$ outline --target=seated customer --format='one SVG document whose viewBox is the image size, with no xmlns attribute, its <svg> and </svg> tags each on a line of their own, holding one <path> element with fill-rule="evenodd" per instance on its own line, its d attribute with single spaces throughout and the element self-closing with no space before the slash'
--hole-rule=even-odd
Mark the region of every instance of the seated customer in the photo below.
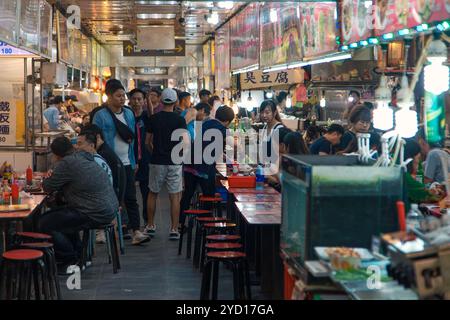
<svg viewBox="0 0 450 320">
<path fill-rule="evenodd" d="M 344 133 L 344 129 L 341 125 L 335 124 L 330 125 L 325 134 L 314 142 L 310 147 L 310 153 L 313 155 L 332 155 L 336 153 L 335 148 L 339 144 L 342 137 Z"/>
<path fill-rule="evenodd" d="M 450 172 L 450 150 L 442 147 L 439 143 L 429 143 L 426 139 L 425 131 L 422 128 L 418 133 L 418 142 L 420 146 L 422 155 L 425 160 L 424 165 L 424 182 L 427 183 L 434 183 L 432 182 L 445 183 L 449 178 L 446 173 Z"/>
<path fill-rule="evenodd" d="M 339 153 L 350 153 L 358 151 L 357 134 L 360 133 L 370 133 L 370 149 L 378 149 L 380 142 L 380 138 L 378 134 L 374 132 L 370 132 L 371 125 L 372 121 L 372 117 L 370 109 L 363 105 L 359 105 L 354 107 L 349 117 L 350 128 L 344 134 L 338 147 Z"/>
<path fill-rule="evenodd" d="M 68 266 L 76 264 L 79 260 L 82 249 L 78 231 L 88 228 L 96 228 L 113 221 L 119 205 L 107 173 L 98 166 L 92 154 L 83 151 L 75 152 L 70 140 L 64 137 L 59 137 L 52 142 L 51 147 L 56 163 L 54 170 L 49 172 L 49 177 L 43 181 L 43 188 L 45 192 L 61 192 L 67 204 L 63 207 L 54 208 L 40 217 L 39 226 L 42 232 L 52 234 L 55 248 L 56 258 L 62 265 L 61 271 L 64 272 Z"/>
</svg>

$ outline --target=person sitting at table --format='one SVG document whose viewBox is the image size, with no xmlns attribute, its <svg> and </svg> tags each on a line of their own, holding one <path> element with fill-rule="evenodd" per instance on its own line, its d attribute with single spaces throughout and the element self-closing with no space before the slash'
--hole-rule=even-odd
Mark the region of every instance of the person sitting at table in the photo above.
<svg viewBox="0 0 450 320">
<path fill-rule="evenodd" d="M 93 155 L 84 151 L 75 152 L 74 148 L 69 139 L 65 137 L 58 137 L 51 143 L 51 149 L 56 163 L 53 171 L 49 171 L 48 176 L 43 182 L 43 188 L 46 193 L 57 192 L 62 193 L 66 202 L 65 206 L 53 208 L 39 218 L 39 228 L 41 232 L 52 234 L 57 262 L 60 262 L 59 272 L 67 274 L 67 268 L 78 263 L 82 249 L 79 231 L 88 228 L 96 229 L 103 225 L 111 223 L 115 217 L 119 205 L 107 173 L 95 162 Z"/>
<path fill-rule="evenodd" d="M 342 137 L 344 133 L 344 129 L 341 125 L 335 124 L 331 124 L 328 128 L 324 135 L 315 141 L 310 147 L 310 153 L 313 155 L 332 155 L 336 153 L 335 147 L 339 144 Z"/>
</svg>

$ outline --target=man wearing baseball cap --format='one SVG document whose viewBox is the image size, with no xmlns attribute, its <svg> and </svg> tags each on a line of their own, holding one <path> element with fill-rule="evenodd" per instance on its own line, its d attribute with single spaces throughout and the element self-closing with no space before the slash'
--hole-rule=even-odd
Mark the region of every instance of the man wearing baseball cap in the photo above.
<svg viewBox="0 0 450 320">
<path fill-rule="evenodd" d="M 176 91 L 167 87 L 161 94 L 161 102 L 163 105 L 163 109 L 150 117 L 148 131 L 149 135 L 148 139 L 152 153 L 149 170 L 150 174 L 149 181 L 149 185 L 150 191 L 148 199 L 148 223 L 144 232 L 151 236 L 155 236 L 156 228 L 154 221 L 154 217 L 156 209 L 156 199 L 164 183 L 169 193 L 169 197 L 171 206 L 171 228 L 169 232 L 169 238 L 172 240 L 178 240 L 180 236 L 178 229 L 180 205 L 180 200 L 182 189 L 182 164 L 174 164 L 172 157 L 172 151 L 179 142 L 171 140 L 173 132 L 178 129 L 184 129 L 183 138 L 183 142 L 187 144 L 189 140 L 185 119 L 173 112 L 174 107 L 178 99 Z"/>
</svg>

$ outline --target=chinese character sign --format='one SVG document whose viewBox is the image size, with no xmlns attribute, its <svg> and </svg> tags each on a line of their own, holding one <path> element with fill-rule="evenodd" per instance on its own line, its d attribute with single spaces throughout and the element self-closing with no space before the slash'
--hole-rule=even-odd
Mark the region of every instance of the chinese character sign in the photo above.
<svg viewBox="0 0 450 320">
<path fill-rule="evenodd" d="M 264 73 L 261 71 L 257 71 L 247 72 L 240 75 L 240 81 L 242 90 L 256 89 L 263 88 L 274 87 L 283 85 L 303 83 L 304 79 L 304 71 L 301 69 L 292 69 L 288 70 L 283 70 L 275 72 Z"/>
<path fill-rule="evenodd" d="M 0 99 L 0 146 L 9 146 L 16 145 L 15 128 L 15 109 L 15 104 L 13 99 L 9 99 L 2 97 Z"/>
</svg>

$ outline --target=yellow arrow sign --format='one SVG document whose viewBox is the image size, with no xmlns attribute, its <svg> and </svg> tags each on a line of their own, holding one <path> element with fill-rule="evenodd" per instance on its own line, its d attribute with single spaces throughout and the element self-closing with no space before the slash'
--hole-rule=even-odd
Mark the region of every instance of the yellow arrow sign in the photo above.
<svg viewBox="0 0 450 320">
<path fill-rule="evenodd" d="M 183 51 L 183 46 L 179 45 L 175 48 L 175 51 L 179 53 Z"/>
<path fill-rule="evenodd" d="M 127 52 L 130 53 L 133 51 L 133 46 L 129 45 L 126 47 Z"/>
</svg>

